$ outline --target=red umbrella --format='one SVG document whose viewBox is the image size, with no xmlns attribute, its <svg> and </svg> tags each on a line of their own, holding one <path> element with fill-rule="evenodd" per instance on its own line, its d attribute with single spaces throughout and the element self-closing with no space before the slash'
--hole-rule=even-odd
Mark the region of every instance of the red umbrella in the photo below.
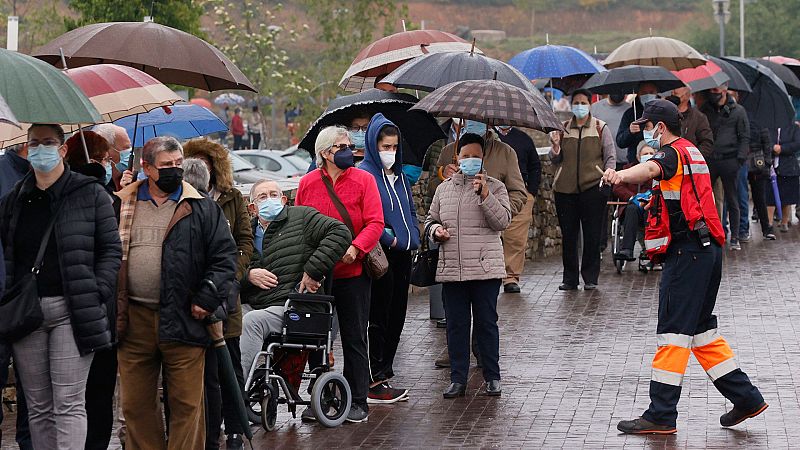
<svg viewBox="0 0 800 450">
<path fill-rule="evenodd" d="M 414 30 L 397 33 L 377 40 L 360 51 L 340 81 L 339 86 L 348 91 L 357 92 L 374 87 L 376 80 L 388 74 L 410 59 L 429 53 L 468 51 L 475 45 L 450 33 L 436 30 Z M 474 51 L 483 54 L 477 47 Z"/>
<path fill-rule="evenodd" d="M 718 65 L 711 61 L 705 64 L 694 68 L 688 68 L 678 71 L 671 71 L 675 75 L 695 92 L 712 89 L 720 86 L 724 83 L 730 81 L 730 78 Z"/>
<path fill-rule="evenodd" d="M 204 98 L 196 97 L 191 99 L 190 99 L 189 103 L 204 107 L 210 110 L 212 109 L 212 105 L 210 101 Z"/>
</svg>

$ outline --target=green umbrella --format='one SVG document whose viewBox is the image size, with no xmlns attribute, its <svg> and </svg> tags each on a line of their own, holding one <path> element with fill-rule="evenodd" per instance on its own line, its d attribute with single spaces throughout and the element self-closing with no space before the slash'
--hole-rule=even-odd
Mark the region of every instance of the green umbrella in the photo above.
<svg viewBox="0 0 800 450">
<path fill-rule="evenodd" d="M 77 85 L 58 69 L 38 59 L 12 51 L 0 49 L 0 94 L 5 100 L 18 121 L 28 123 L 90 124 L 101 121 L 100 114 Z"/>
</svg>

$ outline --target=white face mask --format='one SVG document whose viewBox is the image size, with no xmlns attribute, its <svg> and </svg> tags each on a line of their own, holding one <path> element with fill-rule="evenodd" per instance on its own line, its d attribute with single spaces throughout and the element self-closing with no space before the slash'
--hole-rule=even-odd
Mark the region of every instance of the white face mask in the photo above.
<svg viewBox="0 0 800 450">
<path fill-rule="evenodd" d="M 379 154 L 382 164 L 385 169 L 389 169 L 394 166 L 396 159 L 396 151 L 380 151 Z"/>
<path fill-rule="evenodd" d="M 649 154 L 643 154 L 642 156 L 641 154 L 640 161 L 642 163 L 644 163 L 651 159 L 653 155 Z"/>
</svg>

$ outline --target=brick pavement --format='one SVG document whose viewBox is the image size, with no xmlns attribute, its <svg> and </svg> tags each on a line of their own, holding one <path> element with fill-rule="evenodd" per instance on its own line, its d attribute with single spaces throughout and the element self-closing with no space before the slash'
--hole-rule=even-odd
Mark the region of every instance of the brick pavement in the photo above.
<svg viewBox="0 0 800 450">
<path fill-rule="evenodd" d="M 774 242 L 763 242 L 755 228 L 753 242 L 743 244 L 743 252 L 725 255 L 724 274 L 716 311 L 720 319 L 720 332 L 730 341 L 744 370 L 761 390 L 771 407 L 761 416 L 731 429 L 720 428 L 717 417 L 732 407 L 715 389 L 693 357 L 690 363 L 679 408 L 678 435 L 662 437 L 625 436 L 616 432 L 616 422 L 639 415 L 648 405 L 649 364 L 656 347 L 657 274 L 642 275 L 633 268 L 618 277 L 606 258 L 597 292 L 559 293 L 560 259 L 551 259 L 528 264 L 521 295 L 501 295 L 499 302 L 503 396 L 495 399 L 477 393 L 483 381 L 479 370 L 471 369 L 467 398 L 445 401 L 440 393 L 448 385 L 449 371 L 434 369 L 433 362 L 444 349 L 444 332 L 428 320 L 427 298 L 413 297 L 396 365 L 394 385 L 410 389 L 410 401 L 388 406 L 372 406 L 369 423 L 326 429 L 294 419 L 282 408 L 276 432 L 266 433 L 259 428 L 254 439 L 255 448 L 343 448 L 354 447 L 411 448 L 463 447 L 470 448 L 783 448 L 800 446 L 800 403 L 798 399 L 800 364 L 797 321 L 800 317 L 798 269 L 800 236 L 797 226 Z M 344 361 L 338 354 L 337 371 Z M 3 424 L 6 437 L 11 423 Z"/>
</svg>

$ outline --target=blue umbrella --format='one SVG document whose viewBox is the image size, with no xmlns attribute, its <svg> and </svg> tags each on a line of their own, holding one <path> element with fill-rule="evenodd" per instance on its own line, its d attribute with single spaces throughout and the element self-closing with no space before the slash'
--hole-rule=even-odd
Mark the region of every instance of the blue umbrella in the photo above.
<svg viewBox="0 0 800 450">
<path fill-rule="evenodd" d="M 531 80 L 543 78 L 562 78 L 575 75 L 593 74 L 607 70 L 591 56 L 582 50 L 568 46 L 554 45 L 546 45 L 527 50 L 514 56 L 509 62 L 511 66 L 515 67 Z"/>
<path fill-rule="evenodd" d="M 228 130 L 227 126 L 212 112 L 202 106 L 191 104 L 181 104 L 166 108 L 158 108 L 147 113 L 126 117 L 113 122 L 117 125 L 124 127 L 133 141 L 133 147 L 140 147 L 151 138 L 159 136 L 170 136 L 180 139 L 189 139 Z"/>
</svg>

